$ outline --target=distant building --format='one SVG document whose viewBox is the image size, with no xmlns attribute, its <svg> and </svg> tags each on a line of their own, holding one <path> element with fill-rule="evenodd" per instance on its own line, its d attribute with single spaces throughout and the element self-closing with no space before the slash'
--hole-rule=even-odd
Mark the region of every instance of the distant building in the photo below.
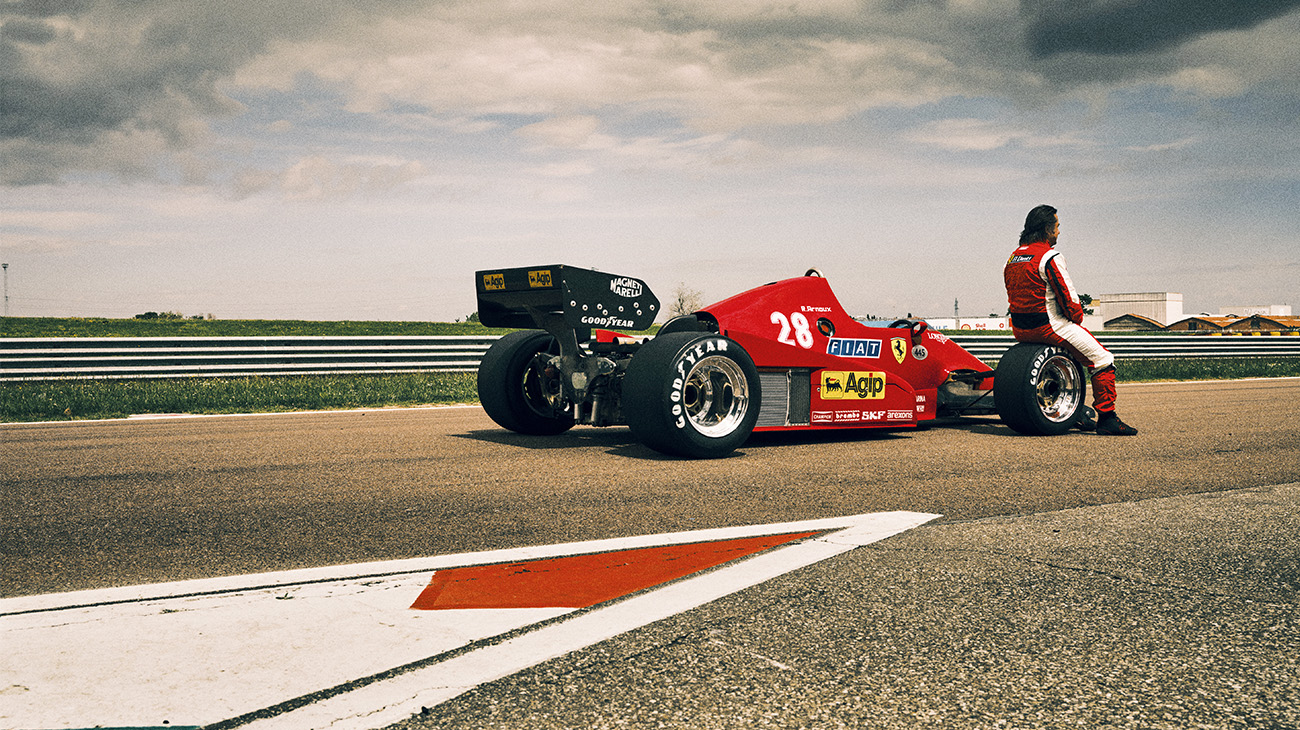
<svg viewBox="0 0 1300 730">
<path fill-rule="evenodd" d="M 1010 331 L 1010 323 L 1007 317 L 969 317 L 953 318 L 924 318 L 931 329 L 942 330 L 979 330 Z"/>
<path fill-rule="evenodd" d="M 1171 324 L 1165 328 L 1169 331 L 1197 331 L 1220 332 L 1233 323 L 1237 322 L 1239 318 L 1229 317 L 1218 317 L 1206 315 L 1187 317 Z"/>
<path fill-rule="evenodd" d="M 1144 293 L 1118 293 L 1096 295 L 1091 306 L 1095 311 L 1095 315 L 1104 323 L 1127 314 L 1135 315 L 1158 322 L 1162 327 L 1183 319 L 1183 297 L 1182 293 L 1164 292 L 1148 292 Z"/>
<path fill-rule="evenodd" d="M 1271 304 L 1273 305 L 1244 305 L 1220 307 L 1219 314 L 1223 316 L 1248 317 L 1255 315 L 1270 317 L 1291 317 L 1293 313 L 1290 305 Z"/>
<path fill-rule="evenodd" d="M 1295 331 L 1300 329 L 1300 318 L 1279 316 L 1269 317 L 1257 315 L 1235 319 L 1224 331 L 1237 332 L 1278 332 Z"/>
<path fill-rule="evenodd" d="M 1108 331 L 1125 331 L 1129 332 L 1150 331 L 1159 331 L 1165 329 L 1161 323 L 1153 319 L 1134 314 L 1125 314 L 1104 322 L 1104 329 Z"/>
</svg>

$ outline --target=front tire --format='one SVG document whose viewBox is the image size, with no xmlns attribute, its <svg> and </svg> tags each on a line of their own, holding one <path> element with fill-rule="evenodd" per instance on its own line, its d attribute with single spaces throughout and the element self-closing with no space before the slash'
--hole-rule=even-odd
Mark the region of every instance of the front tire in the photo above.
<svg viewBox="0 0 1300 730">
<path fill-rule="evenodd" d="M 488 349 L 480 363 L 477 380 L 478 395 L 486 413 L 500 426 L 519 433 L 533 435 L 552 435 L 564 432 L 574 425 L 573 409 L 564 399 L 558 373 L 548 373 L 543 361 L 559 353 L 558 344 L 554 337 L 542 331 L 522 330 L 503 336 Z"/>
<path fill-rule="evenodd" d="M 717 458 L 728 455 L 748 439 L 757 420 L 761 401 L 758 373 L 752 359 L 738 343 L 723 336 L 693 332 L 676 332 L 656 337 L 645 344 L 632 358 L 622 383 L 622 401 L 624 416 L 634 435 L 649 447 L 666 454 L 691 458 Z"/>
<path fill-rule="evenodd" d="M 1019 433 L 1030 435 L 1058 435 L 1066 432 L 1078 422 L 1085 407 L 1086 379 L 1079 365 L 1064 348 L 1036 343 L 1018 343 L 1008 350 L 999 361 L 994 378 L 995 406 L 1002 421 Z"/>
</svg>

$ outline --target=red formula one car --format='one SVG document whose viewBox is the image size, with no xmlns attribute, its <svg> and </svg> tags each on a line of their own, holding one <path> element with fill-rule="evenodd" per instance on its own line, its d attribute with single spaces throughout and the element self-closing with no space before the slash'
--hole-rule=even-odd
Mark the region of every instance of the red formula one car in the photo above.
<svg viewBox="0 0 1300 730">
<path fill-rule="evenodd" d="M 721 457 L 740 447 L 753 432 L 876 428 L 907 429 L 942 417 L 997 413 L 1011 428 L 1028 435 L 1062 433 L 1086 418 L 1084 372 L 1062 349 L 1039 345 L 1016 345 L 1001 358 L 996 372 L 943 334 L 929 330 L 923 321 L 900 320 L 885 328 L 867 326 L 848 315 L 818 271 L 760 286 L 665 323 L 654 337 L 635 337 L 617 330 L 650 330 L 661 304 L 642 280 L 563 265 L 547 265 L 476 272 L 478 312 L 483 325 L 524 329 L 502 337 L 485 354 L 478 372 L 478 394 L 488 415 L 502 427 L 524 434 L 558 434 L 577 424 L 604 426 L 626 424 L 640 441 L 659 452 L 691 458 Z"/>
</svg>

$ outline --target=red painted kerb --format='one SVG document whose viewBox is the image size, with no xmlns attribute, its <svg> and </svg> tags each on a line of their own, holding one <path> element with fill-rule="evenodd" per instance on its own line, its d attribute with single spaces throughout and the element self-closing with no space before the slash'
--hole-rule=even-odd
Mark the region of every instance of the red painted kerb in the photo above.
<svg viewBox="0 0 1300 730">
<path fill-rule="evenodd" d="M 438 571 L 411 607 L 419 610 L 506 608 L 587 607 L 663 583 L 774 547 L 813 536 L 819 532 L 797 533 L 638 549 L 501 564 L 464 567 Z"/>
</svg>

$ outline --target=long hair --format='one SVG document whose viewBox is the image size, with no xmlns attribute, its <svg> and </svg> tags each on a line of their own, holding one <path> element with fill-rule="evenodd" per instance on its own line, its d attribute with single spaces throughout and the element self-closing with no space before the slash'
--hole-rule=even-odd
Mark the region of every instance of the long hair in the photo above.
<svg viewBox="0 0 1300 730">
<path fill-rule="evenodd" d="M 1046 240 L 1053 224 L 1056 220 L 1057 209 L 1049 205 L 1039 205 L 1031 210 L 1026 218 L 1024 227 L 1019 238 L 1019 243 L 1024 244 L 1032 242 Z"/>
</svg>

